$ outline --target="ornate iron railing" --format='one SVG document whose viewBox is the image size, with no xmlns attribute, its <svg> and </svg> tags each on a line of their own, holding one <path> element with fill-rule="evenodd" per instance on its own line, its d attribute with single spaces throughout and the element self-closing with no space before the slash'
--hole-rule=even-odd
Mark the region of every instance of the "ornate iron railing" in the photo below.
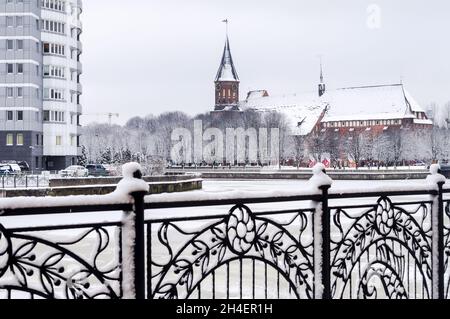
<svg viewBox="0 0 450 319">
<path fill-rule="evenodd" d="M 204 193 L 166 194 L 145 196 L 145 192 L 135 192 L 119 200 L 103 196 L 71 198 L 61 198 L 57 200 L 39 199 L 29 202 L 12 204 L 11 200 L 0 200 L 0 298 L 213 298 L 294 298 L 299 299 L 330 298 L 449 298 L 450 218 L 450 189 L 444 188 L 441 178 L 423 181 L 384 189 L 371 188 L 363 191 L 335 190 L 326 183 L 311 183 L 309 191 L 297 192 L 237 193 L 215 194 Z"/>
</svg>

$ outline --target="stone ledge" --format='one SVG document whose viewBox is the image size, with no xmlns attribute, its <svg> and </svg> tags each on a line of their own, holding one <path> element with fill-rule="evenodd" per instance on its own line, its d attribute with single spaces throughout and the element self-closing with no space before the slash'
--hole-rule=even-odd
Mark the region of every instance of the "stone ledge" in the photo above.
<svg viewBox="0 0 450 319">
<path fill-rule="evenodd" d="M 35 197 L 58 196 L 83 195 L 103 195 L 111 193 L 115 190 L 116 185 L 107 185 L 103 184 L 101 185 L 92 185 L 70 186 L 59 187 L 37 188 L 28 188 L 4 189 L 0 190 L 0 197 Z M 158 182 L 154 181 L 148 183 L 150 189 L 149 194 L 171 193 L 176 192 L 182 192 L 202 189 L 202 179 L 192 179 L 192 176 L 189 180 Z"/>
</svg>

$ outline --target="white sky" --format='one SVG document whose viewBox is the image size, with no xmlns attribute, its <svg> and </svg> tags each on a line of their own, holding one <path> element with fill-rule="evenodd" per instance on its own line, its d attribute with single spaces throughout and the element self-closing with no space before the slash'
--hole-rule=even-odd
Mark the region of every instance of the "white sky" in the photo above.
<svg viewBox="0 0 450 319">
<path fill-rule="evenodd" d="M 116 112 L 121 116 L 113 122 L 124 123 L 132 116 L 143 116 L 152 113 L 156 115 L 165 111 L 180 110 L 192 115 L 212 110 L 214 106 L 214 88 L 213 81 L 219 65 L 225 39 L 223 19 L 229 18 L 230 43 L 234 60 L 241 83 L 241 99 L 245 98 L 246 92 L 251 89 L 267 89 L 272 95 L 316 90 L 319 73 L 319 54 L 323 55 L 325 79 L 329 88 L 363 85 L 399 83 L 402 76 L 405 86 L 424 107 L 432 101 L 442 104 L 450 100 L 450 42 L 447 37 L 450 27 L 450 1 L 444 0 L 425 1 L 421 0 L 347 0 L 343 1 L 327 0 L 225 0 L 84 0 L 83 21 L 83 104 L 85 113 L 97 113 Z M 367 22 L 369 15 L 367 9 L 370 4 L 376 4 L 381 10 L 380 29 L 369 28 Z M 108 121 L 106 116 L 85 116 L 85 121 Z"/>
</svg>

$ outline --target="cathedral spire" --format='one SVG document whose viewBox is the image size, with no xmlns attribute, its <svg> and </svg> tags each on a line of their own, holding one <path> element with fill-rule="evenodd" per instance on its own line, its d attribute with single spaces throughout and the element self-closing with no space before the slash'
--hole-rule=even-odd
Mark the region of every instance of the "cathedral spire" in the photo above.
<svg viewBox="0 0 450 319">
<path fill-rule="evenodd" d="M 239 79 L 233 62 L 229 41 L 228 35 L 227 35 L 223 52 L 222 58 L 216 77 L 215 81 L 239 81 Z"/>
<path fill-rule="evenodd" d="M 323 69 L 322 60 L 320 56 L 320 81 L 318 87 L 318 93 L 320 98 L 323 94 L 324 94 L 326 90 L 326 86 L 324 82 L 323 71 Z"/>
<path fill-rule="evenodd" d="M 223 52 L 221 61 L 215 80 L 216 95 L 215 102 L 215 110 L 223 110 L 230 106 L 236 109 L 238 104 L 239 98 L 239 78 L 236 71 L 232 58 L 228 34 L 228 19 L 221 21 L 226 23 L 226 38 Z"/>
</svg>

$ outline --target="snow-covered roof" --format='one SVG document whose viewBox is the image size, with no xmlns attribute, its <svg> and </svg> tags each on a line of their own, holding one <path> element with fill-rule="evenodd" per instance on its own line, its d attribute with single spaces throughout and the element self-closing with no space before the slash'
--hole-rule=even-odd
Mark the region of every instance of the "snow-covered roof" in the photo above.
<svg viewBox="0 0 450 319">
<path fill-rule="evenodd" d="M 247 100 L 252 99 L 264 97 L 267 97 L 268 95 L 268 94 L 267 90 L 252 90 L 254 91 L 249 91 L 247 95 Z"/>
<path fill-rule="evenodd" d="M 410 106 L 411 111 L 414 112 L 425 112 L 425 111 L 416 101 L 407 90 L 404 90 L 405 96 Z"/>
<path fill-rule="evenodd" d="M 289 126 L 292 134 L 299 135 L 305 135 L 309 134 L 320 119 L 320 118 L 327 106 L 317 95 L 311 92 L 306 94 L 296 94 L 277 96 L 268 96 L 257 98 L 250 98 L 240 102 L 239 106 L 242 110 L 249 109 L 254 109 L 260 111 L 272 112 L 275 111 L 280 113 L 286 115 L 286 120 L 289 121 Z"/>
<path fill-rule="evenodd" d="M 386 85 L 342 88 L 327 91 L 320 98 L 316 92 L 278 96 L 265 96 L 249 95 L 247 99 L 239 103 L 241 110 L 252 109 L 263 111 L 276 111 L 285 114 L 290 123 L 293 134 L 300 135 L 305 135 L 309 134 L 324 114 L 322 122 L 358 120 L 378 120 L 393 119 L 416 118 L 413 112 L 425 112 L 404 88 L 402 84 Z M 430 120 L 425 119 L 421 120 L 416 119 L 418 124 L 431 124 Z"/>
<path fill-rule="evenodd" d="M 239 80 L 236 70 L 234 66 L 233 60 L 231 55 L 231 51 L 228 38 L 227 37 L 225 44 L 222 58 L 220 66 L 215 79 L 216 82 L 221 81 L 227 81 L 238 82 Z"/>
<path fill-rule="evenodd" d="M 412 113 L 402 84 L 397 84 L 393 85 L 387 85 L 356 87 L 344 88 L 328 91 L 321 97 L 331 105 L 323 120 L 324 122 L 346 120 L 367 120 L 372 119 L 376 120 L 389 119 L 414 118 Z M 418 104 L 414 102 L 415 106 L 416 112 L 423 112 Z"/>
</svg>

